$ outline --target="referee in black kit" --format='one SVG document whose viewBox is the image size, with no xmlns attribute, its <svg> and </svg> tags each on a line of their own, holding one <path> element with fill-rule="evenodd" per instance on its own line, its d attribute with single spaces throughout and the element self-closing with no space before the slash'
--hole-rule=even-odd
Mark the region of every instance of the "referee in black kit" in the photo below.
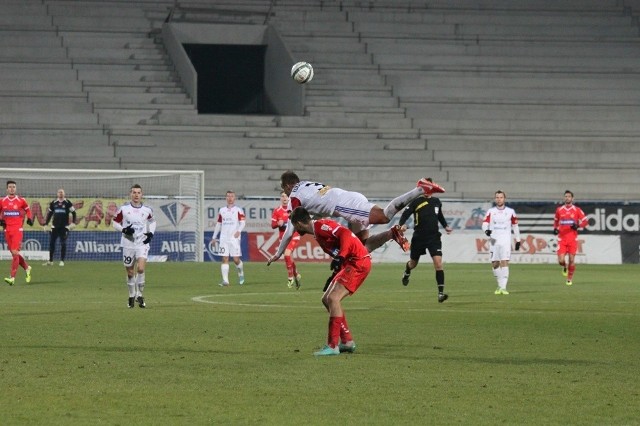
<svg viewBox="0 0 640 426">
<path fill-rule="evenodd" d="M 445 278 L 442 263 L 442 249 L 441 234 L 439 230 L 439 223 L 443 226 L 446 232 L 450 234 L 452 230 L 448 225 L 442 211 L 442 204 L 440 199 L 425 194 L 413 200 L 405 209 L 400 217 L 399 224 L 404 232 L 407 228 L 405 223 L 412 214 L 414 218 L 414 233 L 411 241 L 410 258 L 406 265 L 401 284 L 408 286 L 411 272 L 417 265 L 421 256 L 428 250 L 433 262 L 438 290 L 438 302 L 442 303 L 449 298 L 444 292 Z M 432 181 L 430 177 L 426 180 Z"/>
<path fill-rule="evenodd" d="M 49 260 L 43 266 L 53 265 L 53 257 L 55 250 L 56 241 L 60 237 L 61 247 L 61 260 L 58 266 L 64 266 L 64 262 L 66 255 L 66 241 L 68 236 L 68 232 L 75 227 L 76 217 L 76 212 L 72 202 L 66 199 L 64 189 L 57 190 L 57 198 L 50 203 L 48 209 L 44 227 L 45 231 L 50 232 Z M 53 218 L 51 228 L 49 228 L 49 221 Z M 69 221 L 69 214 L 72 214 L 72 222 Z"/>
</svg>

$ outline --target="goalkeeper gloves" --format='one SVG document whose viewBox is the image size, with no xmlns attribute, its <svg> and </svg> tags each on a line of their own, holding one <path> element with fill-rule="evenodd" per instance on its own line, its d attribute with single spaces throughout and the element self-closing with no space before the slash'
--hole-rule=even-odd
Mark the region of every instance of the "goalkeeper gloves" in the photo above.
<svg viewBox="0 0 640 426">
<path fill-rule="evenodd" d="M 521 246 L 521 242 L 519 241 L 518 240 L 515 244 L 515 250 L 518 251 L 519 251 Z"/>
<path fill-rule="evenodd" d="M 487 229 L 486 231 L 485 229 L 485 234 L 489 237 L 491 236 L 492 232 L 491 230 Z"/>
<path fill-rule="evenodd" d="M 31 218 L 27 218 L 27 223 L 29 226 L 33 226 L 34 223 L 32 219 Z"/>
<path fill-rule="evenodd" d="M 43 226 L 43 230 L 46 232 L 51 232 L 51 230 L 52 230 L 50 225 L 46 224 Z"/>
<path fill-rule="evenodd" d="M 143 244 L 148 244 L 150 243 L 152 239 L 154 234 L 152 232 L 148 232 L 144 234 L 146 237 L 144 241 L 143 240 Z"/>
<path fill-rule="evenodd" d="M 554 228 L 553 233 L 554 235 L 558 235 L 559 231 L 557 228 Z"/>
<path fill-rule="evenodd" d="M 330 269 L 336 272 L 340 270 L 342 265 L 343 264 L 345 260 L 344 257 L 340 256 L 336 256 L 332 261 L 330 265 Z"/>
<path fill-rule="evenodd" d="M 576 230 L 578 230 L 578 223 L 574 223 L 571 225 L 571 229 Z"/>
</svg>

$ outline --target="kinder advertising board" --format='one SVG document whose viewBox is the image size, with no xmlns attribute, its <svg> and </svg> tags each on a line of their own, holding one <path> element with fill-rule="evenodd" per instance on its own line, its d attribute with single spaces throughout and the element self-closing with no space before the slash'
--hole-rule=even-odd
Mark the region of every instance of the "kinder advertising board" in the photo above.
<svg viewBox="0 0 640 426">
<path fill-rule="evenodd" d="M 594 230 L 581 232 L 577 257 L 579 263 L 619 264 L 635 255 L 637 263 L 640 240 L 636 233 L 634 238 L 628 235 L 638 226 L 640 209 L 632 206 L 611 206 L 598 208 L 588 204 L 583 207 Z M 453 232 L 449 236 L 442 230 L 444 261 L 450 263 L 489 262 L 489 244 L 480 228 L 486 211 L 493 205 L 488 202 L 449 202 L 442 198 L 444 215 Z M 513 205 L 520 219 L 520 228 L 523 241 L 521 252 L 512 252 L 512 261 L 524 263 L 556 263 L 556 239 L 552 232 L 556 204 L 520 203 Z M 237 204 L 244 208 L 248 220 L 243 237 L 243 256 L 248 247 L 248 260 L 264 262 L 276 252 L 279 243 L 277 230 L 272 229 L 270 220 L 273 209 L 278 206 L 278 200 L 241 200 Z M 310 236 L 304 236 L 293 254 L 294 260 L 306 262 L 326 262 L 328 257 Z M 402 252 L 395 242 L 390 241 L 372 253 L 373 262 L 407 262 L 410 254 Z M 215 225 L 218 209 L 224 205 L 224 200 L 207 201 L 207 231 L 212 232 Z M 386 231 L 400 220 L 399 212 L 389 224 L 372 226 L 370 234 Z M 410 217 L 406 223 L 409 229 L 405 235 L 411 240 L 413 223 Z M 621 248 L 626 240 L 630 257 L 624 256 Z M 384 208 L 388 201 L 371 200 Z M 345 224 L 340 218 L 336 220 Z"/>
</svg>

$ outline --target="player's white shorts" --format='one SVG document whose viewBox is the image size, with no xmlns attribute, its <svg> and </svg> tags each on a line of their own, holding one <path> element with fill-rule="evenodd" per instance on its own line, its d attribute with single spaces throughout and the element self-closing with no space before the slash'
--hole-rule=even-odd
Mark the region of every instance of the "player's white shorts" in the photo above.
<svg viewBox="0 0 640 426">
<path fill-rule="evenodd" d="M 490 252 L 491 256 L 490 261 L 495 262 L 503 260 L 510 261 L 511 248 L 510 241 L 505 244 L 497 242 L 490 245 Z"/>
<path fill-rule="evenodd" d="M 241 248 L 241 242 L 239 238 L 231 238 L 229 239 L 220 240 L 218 247 L 218 251 L 216 254 L 223 257 L 239 257 L 242 255 Z"/>
<path fill-rule="evenodd" d="M 148 256 L 149 248 L 150 250 L 150 244 L 141 244 L 140 246 L 132 248 L 123 247 L 122 251 L 123 253 L 123 263 L 125 267 L 129 267 L 133 266 L 136 260 L 142 258 L 146 260 Z"/>
<path fill-rule="evenodd" d="M 350 229 L 356 234 L 369 227 L 369 215 L 375 204 L 368 201 L 368 199 L 362 194 L 355 192 L 344 192 L 339 198 L 334 210 L 333 217 L 341 217 L 351 224 Z"/>
</svg>

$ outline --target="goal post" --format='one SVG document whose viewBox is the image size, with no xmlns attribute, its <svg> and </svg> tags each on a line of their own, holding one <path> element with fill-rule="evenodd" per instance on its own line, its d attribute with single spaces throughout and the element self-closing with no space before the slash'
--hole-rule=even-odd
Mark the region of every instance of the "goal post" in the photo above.
<svg viewBox="0 0 640 426">
<path fill-rule="evenodd" d="M 34 224 L 31 228 L 25 221 L 22 251 L 36 258 L 49 250 L 49 236 L 43 229 L 49 204 L 56 198 L 58 189 L 64 189 L 66 198 L 73 203 L 77 213 L 76 226 L 67 239 L 67 260 L 121 260 L 120 241 L 121 235 L 113 229 L 112 221 L 118 207 L 129 200 L 129 192 L 132 185 L 139 184 L 143 191 L 143 203 L 153 209 L 157 227 L 151 246 L 149 260 L 190 261 L 204 261 L 204 172 L 191 170 L 146 170 L 142 171 L 120 170 L 46 169 L 0 168 L 0 179 L 6 191 L 6 181 L 13 180 L 17 185 L 17 194 L 26 199 L 34 216 Z M 7 251 L 6 243 L 3 238 L 0 252 Z M 60 249 L 58 241 L 54 260 L 59 258 Z"/>
</svg>

